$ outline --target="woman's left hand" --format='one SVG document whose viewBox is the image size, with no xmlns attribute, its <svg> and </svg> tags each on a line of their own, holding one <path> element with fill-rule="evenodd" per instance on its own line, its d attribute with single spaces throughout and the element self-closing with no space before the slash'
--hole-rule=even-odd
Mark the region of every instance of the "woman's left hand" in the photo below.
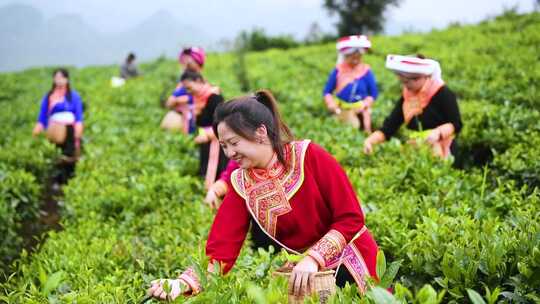
<svg viewBox="0 0 540 304">
<path fill-rule="evenodd" d="M 219 197 L 212 188 L 210 188 L 207 193 L 204 200 L 206 204 L 208 204 L 211 208 L 212 209 L 218 209 L 219 205 Z"/>
<path fill-rule="evenodd" d="M 436 128 L 436 129 L 431 130 L 425 140 L 429 143 L 432 144 L 434 144 L 440 141 L 441 137 L 441 133 L 439 129 Z"/>
<path fill-rule="evenodd" d="M 38 123 L 37 123 L 34 128 L 32 132 L 32 136 L 36 137 L 38 135 L 42 132 L 44 128 L 43 129 L 43 125 L 42 125 Z"/>
<path fill-rule="evenodd" d="M 205 133 L 201 133 L 194 138 L 194 142 L 197 144 L 201 144 L 206 143 L 209 141 L 209 138 L 207 134 Z"/>
<path fill-rule="evenodd" d="M 306 256 L 294 267 L 291 273 L 289 281 L 289 294 L 297 296 L 306 296 L 311 294 L 314 292 L 314 288 L 313 283 L 314 277 L 318 270 L 319 265 L 315 259 L 310 256 Z"/>
<path fill-rule="evenodd" d="M 368 96 L 361 101 L 362 105 L 357 111 L 358 111 L 358 113 L 362 112 L 368 109 L 372 106 L 373 102 L 373 98 L 369 96 Z"/>
</svg>

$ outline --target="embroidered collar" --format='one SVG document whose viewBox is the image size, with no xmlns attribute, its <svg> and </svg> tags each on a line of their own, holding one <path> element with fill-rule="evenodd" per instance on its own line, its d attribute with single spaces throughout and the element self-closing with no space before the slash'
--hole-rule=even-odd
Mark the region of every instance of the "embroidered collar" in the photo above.
<svg viewBox="0 0 540 304">
<path fill-rule="evenodd" d="M 276 233 L 277 219 L 280 216 L 290 212 L 292 208 L 289 201 L 300 188 L 304 180 L 304 159 L 310 140 L 296 141 L 285 146 L 285 158 L 287 161 L 287 166 L 283 166 L 280 162 L 276 161 L 267 169 L 238 169 L 233 172 L 231 176 L 231 182 L 235 191 L 244 199 L 251 214 L 264 231 L 271 236 L 274 237 Z"/>
<path fill-rule="evenodd" d="M 255 168 L 247 170 L 249 177 L 255 181 L 261 181 L 273 178 L 278 178 L 284 174 L 287 168 L 280 162 L 278 161 L 276 152 L 274 153 L 271 159 L 267 168 L 263 169 L 255 169 Z M 285 160 L 289 159 L 290 155 L 290 151 L 291 149 L 290 145 L 285 145 Z"/>
</svg>

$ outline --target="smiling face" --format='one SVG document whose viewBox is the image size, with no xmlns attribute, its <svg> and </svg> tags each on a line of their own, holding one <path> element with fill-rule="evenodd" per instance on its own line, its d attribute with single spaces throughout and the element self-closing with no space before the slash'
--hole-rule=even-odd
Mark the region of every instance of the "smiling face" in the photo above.
<svg viewBox="0 0 540 304">
<path fill-rule="evenodd" d="M 252 168 L 265 168 L 274 153 L 268 140 L 267 131 L 264 125 L 258 128 L 255 132 L 255 137 L 259 139 L 263 143 L 258 143 L 259 140 L 254 141 L 244 138 L 233 131 L 225 122 L 220 122 L 217 128 L 218 136 L 221 147 L 228 158 L 237 162 L 240 167 L 245 169 Z"/>
</svg>

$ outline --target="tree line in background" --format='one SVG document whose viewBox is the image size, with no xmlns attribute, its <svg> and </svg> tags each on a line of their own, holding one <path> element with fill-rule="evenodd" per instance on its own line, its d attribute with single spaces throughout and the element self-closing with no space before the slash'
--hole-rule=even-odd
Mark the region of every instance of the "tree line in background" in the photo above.
<svg viewBox="0 0 540 304">
<path fill-rule="evenodd" d="M 385 20 L 384 13 L 389 6 L 397 6 L 401 0 L 325 0 L 323 6 L 328 11 L 330 15 L 338 14 L 339 20 L 336 25 L 337 29 L 337 34 L 323 32 L 318 23 L 314 22 L 310 27 L 306 36 L 303 40 L 297 40 L 291 35 L 268 35 L 263 28 L 255 28 L 250 31 L 242 31 L 237 37 L 234 44 L 234 49 L 245 51 L 260 51 L 272 48 L 283 49 L 287 49 L 297 47 L 301 45 L 306 45 L 326 43 L 334 40 L 339 36 L 343 36 L 353 34 L 371 34 L 380 33 L 383 29 Z"/>
</svg>

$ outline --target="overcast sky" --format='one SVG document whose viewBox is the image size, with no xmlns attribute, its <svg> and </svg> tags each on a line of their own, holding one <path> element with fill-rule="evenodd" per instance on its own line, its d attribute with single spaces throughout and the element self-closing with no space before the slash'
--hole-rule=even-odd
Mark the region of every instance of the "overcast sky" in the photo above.
<svg viewBox="0 0 540 304">
<path fill-rule="evenodd" d="M 134 26 L 157 11 L 166 10 L 188 25 L 193 25 L 215 37 L 234 37 L 238 31 L 256 26 L 266 28 L 269 33 L 291 33 L 300 38 L 305 36 L 311 23 L 315 21 L 325 30 L 332 31 L 335 18 L 330 17 L 322 7 L 322 0 L 201 0 L 194 1 L 172 0 L 133 1 L 128 0 L 0 0 L 0 6 L 13 3 L 29 4 L 42 11 L 45 17 L 49 18 L 59 14 L 70 13 L 80 14 L 88 24 L 105 33 L 118 32 Z M 533 10 L 534 0 L 459 0 L 445 1 L 423 0 L 402 0 L 400 6 L 389 10 L 387 16 L 389 33 L 395 33 L 401 30 L 414 28 L 424 30 L 434 27 L 443 27 L 451 21 L 474 22 L 499 13 L 506 7 L 518 6 L 521 13 Z"/>
<path fill-rule="evenodd" d="M 69 65 L 80 66 L 120 63 L 128 51 L 134 51 L 140 61 L 148 61 L 162 55 L 174 58 L 180 47 L 188 45 L 199 45 L 213 51 L 226 49 L 241 30 L 249 30 L 255 27 L 264 28 L 268 34 L 292 34 L 298 39 L 305 39 L 311 25 L 316 22 L 323 32 L 334 34 L 337 16 L 330 16 L 322 6 L 323 0 L 199 0 L 193 1 L 173 0 L 0 0 L 0 71 L 14 71 L 36 66 L 48 66 Z M 425 0 L 401 0 L 399 7 L 391 7 L 386 13 L 385 33 L 398 34 L 404 31 L 427 31 L 433 28 L 443 28 L 451 22 L 474 23 L 499 14 L 505 9 L 517 7 L 519 12 L 531 12 L 535 7 L 535 0 L 455 0 L 447 1 Z"/>
</svg>

